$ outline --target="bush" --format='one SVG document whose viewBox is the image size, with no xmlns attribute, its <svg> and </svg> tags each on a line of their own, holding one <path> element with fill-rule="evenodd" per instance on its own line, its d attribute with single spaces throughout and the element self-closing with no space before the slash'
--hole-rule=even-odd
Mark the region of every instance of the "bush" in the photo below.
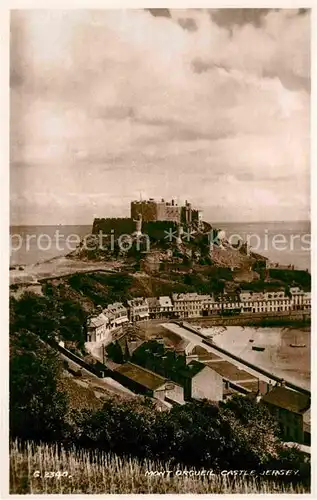
<svg viewBox="0 0 317 500">
<path fill-rule="evenodd" d="M 65 395 L 57 390 L 57 382 L 62 367 L 56 352 L 41 341 L 32 332 L 22 331 L 11 335 L 10 342 L 10 432 L 12 436 L 17 436 L 28 439 L 49 441 L 63 439 L 66 428 L 64 417 L 67 411 L 67 399 Z"/>
<path fill-rule="evenodd" d="M 308 271 L 300 270 L 278 269 L 270 269 L 269 272 L 270 278 L 281 281 L 286 284 L 292 286 L 298 286 L 302 288 L 306 291 L 311 291 L 311 276 Z"/>
</svg>

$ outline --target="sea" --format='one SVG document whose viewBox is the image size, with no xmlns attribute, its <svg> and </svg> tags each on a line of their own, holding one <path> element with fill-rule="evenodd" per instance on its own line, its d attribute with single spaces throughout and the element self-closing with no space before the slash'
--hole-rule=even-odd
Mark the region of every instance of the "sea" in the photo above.
<svg viewBox="0 0 317 500">
<path fill-rule="evenodd" d="M 294 269 L 311 270 L 311 226 L 310 221 L 303 221 L 283 222 L 280 221 L 276 222 L 255 222 L 245 223 L 221 222 L 213 223 L 212 226 L 223 230 L 225 238 L 231 243 L 236 243 L 240 239 L 249 243 L 250 250 L 266 257 L 273 263 L 277 263 L 284 266 L 294 265 Z"/>
<path fill-rule="evenodd" d="M 10 226 L 10 266 L 25 265 L 30 265 L 49 260 L 55 257 L 66 255 L 75 249 L 81 239 L 90 234 L 92 230 L 92 225 L 41 225 L 37 226 L 33 225 L 27 226 Z"/>
<path fill-rule="evenodd" d="M 234 222 L 211 222 L 212 226 L 223 230 L 226 238 L 233 244 L 240 239 L 249 242 L 252 251 L 259 253 L 267 257 L 272 261 L 286 266 L 293 265 L 296 269 L 311 270 L 311 229 L 309 221 L 295 221 L 293 222 L 252 222 L 248 223 Z M 80 239 L 91 233 L 92 225 L 63 225 L 51 226 L 10 226 L 10 266 L 34 264 L 45 261 L 55 257 L 65 255 L 75 249 Z"/>
</svg>

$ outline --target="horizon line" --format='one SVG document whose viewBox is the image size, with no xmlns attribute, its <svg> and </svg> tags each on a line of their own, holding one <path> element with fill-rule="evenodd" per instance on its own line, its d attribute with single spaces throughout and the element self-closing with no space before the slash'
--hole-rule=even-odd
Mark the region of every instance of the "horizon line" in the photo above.
<svg viewBox="0 0 317 500">
<path fill-rule="evenodd" d="M 257 224 L 262 223 L 260 224 L 271 223 L 292 223 L 297 222 L 295 223 L 307 222 L 311 223 L 311 219 L 290 219 L 288 220 L 235 220 L 209 221 L 204 221 L 210 224 Z M 9 224 L 9 227 L 34 226 L 39 227 L 71 226 L 92 226 L 92 223 L 85 222 L 81 222 L 73 223 L 51 223 L 47 224 L 43 223 L 17 223 Z M 130 219 L 130 217 L 94 217 L 93 220 L 100 218 L 110 219 L 115 218 L 121 218 Z"/>
</svg>

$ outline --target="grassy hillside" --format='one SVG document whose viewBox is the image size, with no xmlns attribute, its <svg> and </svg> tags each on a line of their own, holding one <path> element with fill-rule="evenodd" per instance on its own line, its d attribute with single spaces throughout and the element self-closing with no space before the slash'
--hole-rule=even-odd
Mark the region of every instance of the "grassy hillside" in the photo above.
<svg viewBox="0 0 317 500">
<path fill-rule="evenodd" d="M 231 479 L 227 476 L 215 475 L 202 477 L 185 475 L 183 466 L 169 467 L 169 464 L 150 461 L 139 461 L 135 459 L 123 458 L 113 454 L 102 453 L 98 455 L 89 453 L 83 450 L 79 452 L 68 451 L 55 445 L 38 445 L 29 441 L 23 445 L 17 441 L 10 443 L 10 494 L 17 494 L 88 494 L 105 493 L 116 494 L 133 493 L 138 494 L 191 493 L 195 494 L 220 493 L 261 494 L 276 493 L 301 494 L 309 492 L 308 488 L 301 485 L 283 484 L 272 481 L 266 481 L 254 478 L 239 478 L 235 480 Z M 171 469 L 174 471 L 169 476 L 165 473 L 164 477 L 151 475 L 155 471 L 163 472 Z M 50 476 L 55 473 L 54 477 L 45 477 L 45 472 Z M 194 469 L 187 469 L 188 473 Z"/>
</svg>

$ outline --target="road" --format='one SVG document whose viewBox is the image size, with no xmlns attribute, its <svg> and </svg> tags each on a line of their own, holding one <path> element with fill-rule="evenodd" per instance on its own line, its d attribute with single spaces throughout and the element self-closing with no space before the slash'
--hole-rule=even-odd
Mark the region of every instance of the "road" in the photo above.
<svg viewBox="0 0 317 500">
<path fill-rule="evenodd" d="M 118 395 L 127 397 L 128 396 L 135 397 L 136 395 L 131 391 L 110 377 L 100 378 L 86 369 L 82 367 L 77 363 L 69 358 L 63 353 L 59 352 L 60 357 L 67 362 L 69 367 L 73 370 L 81 370 L 83 377 L 75 377 L 74 376 L 75 380 L 86 382 L 88 383 L 91 389 L 98 392 L 98 389 L 104 389 L 110 392 Z"/>
</svg>

